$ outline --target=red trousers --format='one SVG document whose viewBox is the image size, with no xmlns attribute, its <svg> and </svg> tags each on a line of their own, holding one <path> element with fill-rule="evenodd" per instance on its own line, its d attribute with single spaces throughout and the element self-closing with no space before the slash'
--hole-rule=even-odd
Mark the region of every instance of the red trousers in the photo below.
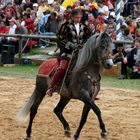
<svg viewBox="0 0 140 140">
<path fill-rule="evenodd" d="M 61 78 L 65 75 L 69 62 L 69 59 L 67 59 L 63 58 L 59 60 L 60 64 L 59 62 L 59 66 L 58 66 L 56 71 L 50 84 L 53 89 L 54 85 L 55 87 L 56 85 Z"/>
</svg>

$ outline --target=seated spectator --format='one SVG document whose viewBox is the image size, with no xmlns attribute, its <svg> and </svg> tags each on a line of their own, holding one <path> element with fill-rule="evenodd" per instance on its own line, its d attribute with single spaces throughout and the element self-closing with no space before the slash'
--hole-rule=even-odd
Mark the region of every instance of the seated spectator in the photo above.
<svg viewBox="0 0 140 140">
<path fill-rule="evenodd" d="M 21 25 L 26 27 L 28 31 L 29 34 L 34 33 L 35 33 L 35 30 L 34 21 L 29 13 L 25 12 L 24 11 L 23 18 L 23 22 L 22 20 Z"/>
<path fill-rule="evenodd" d="M 4 15 L 6 15 L 7 12 L 10 12 L 11 15 L 14 16 L 15 12 L 12 6 L 12 3 L 10 1 L 3 10 Z"/>
<path fill-rule="evenodd" d="M 95 34 L 96 30 L 96 27 L 98 23 L 97 22 L 92 13 L 88 14 L 88 20 L 86 21 L 85 22 L 86 25 L 91 29 L 93 34 Z"/>
<path fill-rule="evenodd" d="M 107 25 L 104 21 L 104 18 L 102 16 L 98 16 L 97 21 L 98 23 L 96 27 L 96 31 L 99 32 L 99 33 L 104 31 Z"/>
<path fill-rule="evenodd" d="M 123 58 L 126 57 L 127 54 L 126 53 L 124 50 L 123 45 L 123 43 L 118 43 L 117 42 L 116 47 L 117 48 L 113 49 L 113 55 L 112 53 L 114 65 L 115 64 L 119 62 L 122 62 Z"/>
<path fill-rule="evenodd" d="M 34 24 L 33 22 L 35 29 L 35 31 L 37 31 L 38 23 L 39 22 L 37 18 L 37 14 L 36 11 L 32 11 L 31 14 L 31 19 L 32 17 Z"/>
<path fill-rule="evenodd" d="M 114 28 L 116 28 L 114 23 L 110 23 L 108 29 L 108 34 L 111 36 L 112 40 L 116 40 L 116 29 Z M 116 48 L 115 43 L 112 43 L 112 50 L 114 50 Z"/>
<path fill-rule="evenodd" d="M 121 66 L 121 75 L 120 79 L 127 79 L 128 77 L 128 73 L 127 68 L 129 67 L 132 71 L 130 77 L 131 79 L 136 78 L 138 78 L 136 76 L 136 72 L 138 72 L 134 69 L 136 68 L 135 61 L 135 56 L 137 53 L 138 48 L 140 48 L 140 38 L 136 38 L 134 41 L 134 48 L 128 53 L 126 57 L 123 58 Z M 140 75 L 139 76 L 140 78 Z"/>
<path fill-rule="evenodd" d="M 7 11 L 5 17 L 4 21 L 5 19 L 5 23 L 8 27 L 10 25 L 9 20 L 12 19 L 13 16 L 12 15 L 10 12 L 11 11 Z"/>
<path fill-rule="evenodd" d="M 133 41 L 133 38 L 128 28 L 125 28 L 122 33 L 123 35 L 123 36 L 122 40 L 127 41 Z M 124 49 L 127 53 L 128 52 L 132 49 L 132 45 L 130 44 L 126 44 L 124 45 Z"/>
<path fill-rule="evenodd" d="M 19 0 L 14 0 L 13 7 L 15 10 L 16 11 L 18 9 L 22 9 L 22 5 L 21 7 Z"/>
<path fill-rule="evenodd" d="M 114 11 L 111 11 L 108 18 L 108 23 L 114 23 L 116 20 L 116 16 Z"/>
<path fill-rule="evenodd" d="M 7 40 L 3 39 L 5 40 L 2 40 L 2 44 L 13 45 L 15 46 L 15 52 L 18 53 L 19 49 L 19 38 L 15 37 L 13 37 L 9 40 L 5 39 Z M 28 34 L 28 32 L 26 28 L 22 26 L 21 26 L 20 22 L 15 20 L 16 28 L 15 30 L 15 34 Z M 23 38 L 22 42 L 22 46 L 24 46 L 27 40 L 26 38 Z"/>
<path fill-rule="evenodd" d="M 6 26 L 4 21 L 2 20 L 0 20 L 0 34 L 3 34 L 8 33 L 9 28 L 7 27 L 9 26 Z"/>
<path fill-rule="evenodd" d="M 37 11 L 36 12 L 38 11 L 38 7 L 39 7 L 38 3 L 34 3 L 33 6 L 33 11 Z"/>
<path fill-rule="evenodd" d="M 114 2 L 110 0 L 105 0 L 105 5 L 108 6 L 109 10 L 109 11 L 113 11 L 114 9 Z"/>
<path fill-rule="evenodd" d="M 23 16 L 22 11 L 23 10 L 19 11 L 21 10 L 16 10 L 15 17 L 15 19 L 19 21 L 21 24 Z"/>
<path fill-rule="evenodd" d="M 139 28 L 140 28 L 140 17 L 138 18 L 137 18 L 135 22 L 136 22 L 136 29 Z"/>
<path fill-rule="evenodd" d="M 140 15 L 140 2 L 138 2 L 138 3 L 134 5 L 134 18 L 138 18 Z"/>
<path fill-rule="evenodd" d="M 83 3 L 82 7 L 81 5 L 80 8 L 81 9 L 83 13 L 82 21 L 83 23 L 88 19 L 88 15 L 90 11 L 91 13 L 90 8 L 91 5 L 90 0 L 84 0 Z"/>
<path fill-rule="evenodd" d="M 3 9 L 5 5 L 4 4 L 4 0 L 0 0 L 0 10 L 2 10 Z"/>
<path fill-rule="evenodd" d="M 124 36 L 123 33 L 126 27 L 127 29 L 127 26 L 123 25 L 121 25 L 119 35 L 117 36 L 118 38 L 116 39 L 120 40 L 124 40 Z"/>
<path fill-rule="evenodd" d="M 39 5 L 38 10 L 39 11 L 43 12 L 44 13 L 47 9 L 48 11 L 48 6 L 46 4 L 45 0 L 41 0 L 41 5 Z"/>
<path fill-rule="evenodd" d="M 91 5 L 91 11 L 94 17 L 97 18 L 99 14 L 98 13 L 98 5 L 96 1 L 97 0 L 92 0 Z"/>
<path fill-rule="evenodd" d="M 131 34 L 134 39 L 136 27 L 135 22 L 134 24 L 132 18 L 128 17 L 126 19 L 126 23 Z"/>
<path fill-rule="evenodd" d="M 13 17 L 10 21 L 10 24 L 8 34 L 15 34 L 16 26 L 17 28 L 16 24 L 16 21 Z M 13 37 L 7 37 L 8 42 L 10 39 L 11 41 Z"/>
<path fill-rule="evenodd" d="M 86 0 L 85 2 L 84 0 L 84 4 L 82 10 L 86 13 L 84 14 L 88 14 L 90 11 L 90 4 L 91 6 L 90 0 Z"/>
<path fill-rule="evenodd" d="M 136 29 L 135 32 L 135 38 L 138 37 L 140 37 L 140 27 Z"/>
<path fill-rule="evenodd" d="M 56 12 L 52 12 L 49 17 L 47 23 L 45 24 L 45 28 L 46 32 L 51 33 L 52 33 L 56 34 L 58 30 L 61 20 L 62 21 L 58 16 Z"/>
<path fill-rule="evenodd" d="M 7 27 L 9 26 L 6 26 L 4 21 L 2 19 L 0 22 L 0 34 L 4 34 L 8 33 L 9 28 Z M 2 43 L 3 37 L 0 37 L 0 54 L 2 50 Z"/>
<path fill-rule="evenodd" d="M 126 26 L 127 28 L 127 25 L 125 21 L 123 16 L 120 16 L 120 25 L 122 26 Z"/>
<path fill-rule="evenodd" d="M 70 19 L 71 11 L 72 11 L 72 7 L 71 6 L 67 6 L 66 10 L 65 11 L 63 16 L 63 20 L 66 21 Z"/>
<path fill-rule="evenodd" d="M 131 15 L 133 6 L 133 0 L 122 0 L 124 1 L 124 5 L 123 14 L 122 12 L 123 17 L 127 17 L 127 16 Z"/>
<path fill-rule="evenodd" d="M 31 8 L 29 9 L 33 10 L 33 2 L 32 4 L 31 0 L 25 0 L 26 3 L 23 5 L 23 9 L 25 12 L 27 8 Z"/>
<path fill-rule="evenodd" d="M 108 32 L 111 36 L 112 40 L 116 40 L 116 31 L 114 23 L 111 23 L 110 25 L 109 23 Z"/>
<path fill-rule="evenodd" d="M 49 11 L 52 12 L 54 11 L 54 0 L 48 0 L 47 4 L 49 4 L 47 6 Z"/>
<path fill-rule="evenodd" d="M 106 6 L 104 2 L 106 1 L 104 0 L 98 0 L 98 7 L 99 5 L 98 11 L 99 15 L 103 16 L 104 20 L 108 20 L 107 19 L 109 15 L 109 10 L 108 6 Z"/>
</svg>

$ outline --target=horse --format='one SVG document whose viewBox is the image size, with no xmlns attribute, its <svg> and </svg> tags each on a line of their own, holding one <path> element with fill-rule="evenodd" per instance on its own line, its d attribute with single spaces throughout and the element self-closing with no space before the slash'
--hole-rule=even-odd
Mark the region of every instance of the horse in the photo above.
<svg viewBox="0 0 140 140">
<path fill-rule="evenodd" d="M 92 110 L 97 116 L 99 122 L 100 130 L 101 128 L 101 133 L 100 133 L 103 138 L 106 138 L 108 134 L 104 123 L 102 117 L 101 112 L 99 108 L 95 103 L 95 98 L 100 90 L 100 86 L 101 74 L 103 69 L 109 69 L 113 66 L 113 62 L 111 54 L 112 54 L 112 42 L 111 38 L 106 32 L 102 32 L 91 36 L 85 43 L 81 49 L 79 51 L 76 63 L 71 73 L 67 76 L 66 76 L 61 93 L 59 87 L 56 91 L 60 94 L 60 99 L 57 105 L 54 109 L 54 112 L 62 124 L 64 128 L 64 132 L 65 136 L 70 137 L 71 134 L 69 124 L 66 120 L 63 115 L 63 111 L 65 107 L 69 102 L 72 99 L 76 99 L 82 101 L 84 104 L 80 122 L 78 127 L 74 135 L 74 140 L 78 140 L 81 131 L 87 119 L 89 111 L 92 109 Z M 17 117 L 19 120 L 23 120 L 30 112 L 30 117 L 28 126 L 26 130 L 26 135 L 25 140 L 29 140 L 31 138 L 32 124 L 36 114 L 39 106 L 44 97 L 45 97 L 47 89 L 48 89 L 51 77 L 43 76 L 38 74 L 36 78 L 36 85 L 34 90 L 31 96 L 28 101 L 21 109 L 18 113 Z"/>
</svg>

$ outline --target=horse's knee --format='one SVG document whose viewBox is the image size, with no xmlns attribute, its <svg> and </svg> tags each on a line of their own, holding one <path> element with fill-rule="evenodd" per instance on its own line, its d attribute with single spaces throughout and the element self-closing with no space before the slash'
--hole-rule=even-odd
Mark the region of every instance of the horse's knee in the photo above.
<svg viewBox="0 0 140 140">
<path fill-rule="evenodd" d="M 58 114 L 60 112 L 58 108 L 57 107 L 53 109 L 55 110 L 53 110 L 55 114 Z"/>
</svg>

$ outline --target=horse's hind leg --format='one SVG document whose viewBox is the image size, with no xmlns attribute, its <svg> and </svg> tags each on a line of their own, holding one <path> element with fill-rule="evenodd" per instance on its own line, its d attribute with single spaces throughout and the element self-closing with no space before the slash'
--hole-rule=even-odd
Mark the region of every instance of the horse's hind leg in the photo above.
<svg viewBox="0 0 140 140">
<path fill-rule="evenodd" d="M 90 110 L 90 107 L 85 104 L 83 108 L 83 110 L 81 120 L 78 128 L 74 136 L 74 139 L 77 140 L 80 134 L 81 130 L 86 122 L 88 114 Z"/>
<path fill-rule="evenodd" d="M 70 137 L 70 128 L 68 123 L 65 119 L 62 113 L 63 111 L 63 110 L 70 100 L 70 98 L 64 97 L 61 96 L 60 100 L 55 109 L 54 108 L 54 112 L 57 116 L 63 125 L 65 133 L 66 136 L 69 137 Z"/>
<path fill-rule="evenodd" d="M 46 84 L 46 79 L 42 78 L 40 78 L 38 77 L 36 84 L 36 88 L 34 92 L 36 92 L 36 95 L 35 100 L 32 106 L 31 105 L 30 113 L 30 117 L 29 124 L 27 128 L 26 133 L 27 134 L 25 140 L 31 139 L 30 138 L 32 130 L 32 126 L 33 120 L 35 117 L 35 116 L 37 113 L 38 108 L 41 102 L 46 94 L 47 88 L 48 88 Z"/>
</svg>

